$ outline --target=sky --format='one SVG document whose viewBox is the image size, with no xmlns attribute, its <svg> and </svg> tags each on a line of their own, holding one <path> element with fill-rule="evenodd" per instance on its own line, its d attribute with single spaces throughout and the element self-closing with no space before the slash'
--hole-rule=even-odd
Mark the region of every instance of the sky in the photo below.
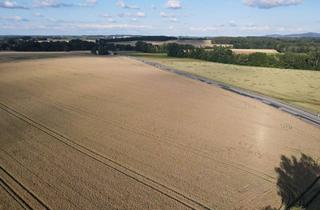
<svg viewBox="0 0 320 210">
<path fill-rule="evenodd" d="M 0 0 L 0 35 L 111 35 L 115 34 L 146 35 L 202 36 L 244 36 L 278 34 L 286 34 L 310 32 L 320 32 L 320 0 L 315 0 Z"/>
</svg>

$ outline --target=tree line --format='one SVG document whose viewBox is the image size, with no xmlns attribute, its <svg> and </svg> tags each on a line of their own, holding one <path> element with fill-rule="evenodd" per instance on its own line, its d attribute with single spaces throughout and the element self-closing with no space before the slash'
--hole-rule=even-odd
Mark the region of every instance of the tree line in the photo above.
<svg viewBox="0 0 320 210">
<path fill-rule="evenodd" d="M 111 53 L 109 52 L 122 51 L 136 51 L 148 53 L 166 53 L 167 51 L 167 46 L 166 44 L 162 45 L 153 45 L 149 43 L 142 41 L 137 41 L 134 46 L 127 44 L 128 45 L 121 44 L 111 43 L 107 40 L 97 40 L 96 46 L 92 49 L 92 53 L 100 55 L 107 55 Z"/>
<path fill-rule="evenodd" d="M 320 39 L 311 38 L 295 39 L 281 39 L 253 37 L 239 38 L 221 37 L 213 39 L 214 43 L 233 44 L 235 48 L 244 48 L 250 49 L 254 48 L 261 49 L 276 49 L 283 53 L 275 54 L 255 53 L 250 55 L 240 54 L 234 54 L 229 48 L 221 47 L 216 47 L 208 49 L 198 48 L 191 45 L 181 45 L 174 43 L 159 45 L 154 45 L 140 40 L 136 42 L 135 46 L 112 43 L 108 40 L 99 40 L 95 43 L 78 39 L 74 39 L 69 41 L 41 41 L 29 38 L 23 39 L 6 39 L 0 40 L 0 50 L 27 51 L 67 51 L 90 50 L 95 54 L 108 54 L 112 51 L 136 51 L 148 53 L 167 53 L 168 56 L 175 57 L 193 58 L 198 59 L 222 63 L 255 66 L 283 68 L 297 69 L 320 70 Z M 171 39 L 171 37 L 151 37 L 148 39 Z"/>
<path fill-rule="evenodd" d="M 90 50 L 95 46 L 95 42 L 84 41 L 79 39 L 75 39 L 68 41 L 46 41 L 18 39 L 8 39 L 0 42 L 0 50 L 24 51 L 71 51 Z"/>
<path fill-rule="evenodd" d="M 212 44 L 231 44 L 236 49 L 275 49 L 280 52 L 285 53 L 283 52 L 300 53 L 307 53 L 311 51 L 316 51 L 320 49 L 320 38 L 283 38 L 261 37 L 218 37 L 212 39 Z"/>
<path fill-rule="evenodd" d="M 233 64 L 250 66 L 269 67 L 279 68 L 296 69 L 320 70 L 320 50 L 311 51 L 307 53 L 296 53 L 290 52 L 275 54 L 258 53 L 248 54 L 234 54 L 229 47 L 214 47 L 209 49 L 199 48 L 189 45 L 183 45 L 172 43 L 161 45 L 154 45 L 141 41 L 136 42 L 135 46 L 125 45 L 120 45 L 103 41 L 97 43 L 96 47 L 94 48 L 93 52 L 100 55 L 107 54 L 111 51 L 137 51 L 147 53 L 166 53 L 170 57 L 191 58 L 214 62 L 229 64 Z"/>
<path fill-rule="evenodd" d="M 234 64 L 251 66 L 270 67 L 278 68 L 299 69 L 316 70 L 320 70 L 320 50 L 313 51 L 306 53 L 293 53 L 291 52 L 287 53 L 271 54 L 262 53 L 244 54 L 234 54 L 230 48 L 222 47 L 215 47 L 211 49 L 196 48 L 196 47 L 189 45 L 178 45 L 178 44 L 167 44 L 167 55 L 172 57 L 191 58 L 197 59 L 228 64 Z"/>
</svg>

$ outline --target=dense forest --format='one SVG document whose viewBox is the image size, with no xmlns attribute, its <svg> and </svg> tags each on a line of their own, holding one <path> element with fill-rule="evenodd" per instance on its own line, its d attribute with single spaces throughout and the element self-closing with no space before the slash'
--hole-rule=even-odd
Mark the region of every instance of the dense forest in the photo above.
<svg viewBox="0 0 320 210">
<path fill-rule="evenodd" d="M 214 44 L 232 44 L 234 48 L 239 49 L 275 49 L 280 52 L 304 53 L 307 53 L 311 51 L 315 51 L 320 49 L 320 38 L 282 38 L 260 37 L 219 37 L 211 39 Z"/>
<path fill-rule="evenodd" d="M 67 42 L 68 41 L 42 41 L 30 39 L 23 39 L 19 38 L 19 39 L 10 38 L 5 40 L 0 41 L 0 50 L 24 51 L 73 51 L 86 50 L 90 50 L 95 46 L 94 42 L 85 41 L 78 39 L 71 40 Z"/>
</svg>

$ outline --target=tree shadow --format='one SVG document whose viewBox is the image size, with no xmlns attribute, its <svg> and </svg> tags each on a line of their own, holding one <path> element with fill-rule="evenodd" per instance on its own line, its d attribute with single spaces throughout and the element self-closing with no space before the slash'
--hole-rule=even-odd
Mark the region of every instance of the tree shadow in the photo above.
<svg viewBox="0 0 320 210">
<path fill-rule="evenodd" d="M 278 190 L 278 195 L 281 196 L 282 202 L 284 209 L 289 209 L 293 207 L 298 206 L 303 208 L 307 210 L 320 210 L 320 165 L 311 157 L 301 153 L 300 159 L 294 156 L 287 157 L 283 155 L 281 157 L 280 167 L 276 167 L 275 170 L 278 176 L 277 184 Z M 273 209 L 275 208 L 269 207 L 264 208 L 267 209 Z"/>
<path fill-rule="evenodd" d="M 279 210 L 276 208 L 270 206 L 270 205 L 268 206 L 267 206 L 261 209 L 262 210 Z"/>
</svg>

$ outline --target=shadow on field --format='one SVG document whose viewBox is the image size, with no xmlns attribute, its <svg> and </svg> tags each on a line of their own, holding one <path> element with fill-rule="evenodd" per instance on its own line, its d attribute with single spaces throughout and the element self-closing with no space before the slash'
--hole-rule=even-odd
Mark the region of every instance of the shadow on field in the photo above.
<svg viewBox="0 0 320 210">
<path fill-rule="evenodd" d="M 295 207 L 301 207 L 307 210 L 320 210 L 320 165 L 311 157 L 301 153 L 300 159 L 294 156 L 290 157 L 282 156 L 281 158 L 280 167 L 274 168 L 278 176 L 277 184 L 278 190 L 278 195 L 281 196 L 283 209 L 289 209 Z M 277 209 L 270 206 L 263 208 L 265 210 L 272 210 Z"/>
</svg>

